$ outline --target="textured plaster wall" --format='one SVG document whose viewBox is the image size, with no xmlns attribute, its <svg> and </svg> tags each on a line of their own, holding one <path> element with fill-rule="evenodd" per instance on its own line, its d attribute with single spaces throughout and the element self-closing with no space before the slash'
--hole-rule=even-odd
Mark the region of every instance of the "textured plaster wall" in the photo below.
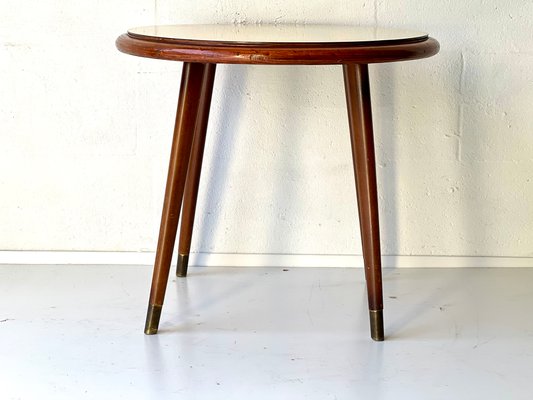
<svg viewBox="0 0 533 400">
<path fill-rule="evenodd" d="M 93 250 L 128 251 L 155 250 L 181 66 L 177 63 L 137 58 L 121 54 L 114 47 L 115 37 L 131 26 L 159 23 L 260 22 L 330 23 L 405 27 L 429 32 L 441 42 L 441 54 L 428 60 L 371 66 L 383 253 L 398 255 L 450 255 L 533 256 L 533 2 L 529 0 L 474 0 L 467 2 L 447 0 L 238 1 L 234 0 L 158 1 L 3 0 L 0 18 L 0 250 Z M 341 67 L 220 66 L 217 73 L 192 251 L 234 253 L 361 254 Z"/>
</svg>

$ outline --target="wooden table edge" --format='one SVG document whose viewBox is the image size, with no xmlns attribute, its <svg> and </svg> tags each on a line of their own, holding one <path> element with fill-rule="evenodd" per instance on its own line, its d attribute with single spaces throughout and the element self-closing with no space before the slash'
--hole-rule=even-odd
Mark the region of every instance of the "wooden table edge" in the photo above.
<svg viewBox="0 0 533 400">
<path fill-rule="evenodd" d="M 413 60 L 430 57 L 438 53 L 440 46 L 437 40 L 430 37 L 424 40 L 393 43 L 389 42 L 372 44 L 334 45 L 330 43 L 317 43 L 301 45 L 277 43 L 273 45 L 265 44 L 259 46 L 254 44 L 245 44 L 238 42 L 232 45 L 214 45 L 200 41 L 191 45 L 191 41 L 167 40 L 156 40 L 150 37 L 142 38 L 128 34 L 123 34 L 116 39 L 116 46 L 121 52 L 136 56 L 159 59 L 188 62 L 236 64 L 295 65 L 327 65 L 357 63 L 378 63 Z"/>
</svg>

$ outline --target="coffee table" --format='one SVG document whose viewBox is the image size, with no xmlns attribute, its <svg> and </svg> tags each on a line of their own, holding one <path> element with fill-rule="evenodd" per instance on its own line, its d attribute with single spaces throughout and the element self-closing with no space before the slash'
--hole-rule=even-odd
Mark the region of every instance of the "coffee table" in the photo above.
<svg viewBox="0 0 533 400">
<path fill-rule="evenodd" d="M 377 341 L 384 340 L 382 282 L 377 188 L 368 64 L 412 60 L 430 57 L 440 51 L 438 42 L 423 32 L 365 27 L 326 25 L 181 25 L 149 26 L 130 29 L 116 40 L 117 48 L 124 53 L 143 57 L 184 62 L 158 242 L 145 328 L 145 334 L 157 334 L 180 216 L 182 210 L 178 255 L 177 276 L 186 277 L 211 98 L 217 64 L 342 65 L 343 71 L 353 159 L 370 319 L 371 337 Z"/>
</svg>

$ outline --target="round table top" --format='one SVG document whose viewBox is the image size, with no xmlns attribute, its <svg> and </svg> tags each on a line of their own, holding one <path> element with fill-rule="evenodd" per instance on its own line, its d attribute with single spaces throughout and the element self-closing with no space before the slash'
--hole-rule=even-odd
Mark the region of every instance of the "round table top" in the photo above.
<svg viewBox="0 0 533 400">
<path fill-rule="evenodd" d="M 266 24 L 240 25 L 235 24 L 231 25 L 167 25 L 138 27 L 127 30 L 131 37 L 161 39 L 194 43 L 208 43 L 212 45 L 227 45 L 260 46 L 281 44 L 286 45 L 331 44 L 339 45 L 344 44 L 374 44 L 378 42 L 408 42 L 425 40 L 429 36 L 425 33 L 409 30 L 389 29 L 374 27 L 359 27 L 355 26 L 306 24 L 307 25 Z"/>
<path fill-rule="evenodd" d="M 408 60 L 428 57 L 437 53 L 439 49 L 439 43 L 422 32 L 374 27 L 362 27 L 339 25 L 315 25 L 257 24 L 251 25 L 238 24 L 234 25 L 170 25 L 150 26 L 133 28 L 117 39 L 117 46 L 120 51 L 137 56 L 189 62 L 256 64 L 333 64 L 386 62 Z"/>
</svg>

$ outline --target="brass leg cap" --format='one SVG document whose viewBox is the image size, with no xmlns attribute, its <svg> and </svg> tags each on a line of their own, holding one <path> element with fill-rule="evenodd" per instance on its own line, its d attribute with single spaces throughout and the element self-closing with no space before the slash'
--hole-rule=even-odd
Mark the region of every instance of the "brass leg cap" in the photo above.
<svg viewBox="0 0 533 400">
<path fill-rule="evenodd" d="M 147 335 L 152 335 L 157 333 L 162 309 L 162 305 L 149 305 L 148 308 L 145 327 L 144 333 Z"/>
<path fill-rule="evenodd" d="M 187 275 L 188 265 L 189 255 L 187 254 L 180 254 L 178 255 L 177 266 L 176 275 L 179 277 L 186 277 Z"/>
<path fill-rule="evenodd" d="M 383 314 L 383 310 L 370 310 L 370 318 L 371 338 L 375 341 L 384 341 L 384 331 Z"/>
</svg>

